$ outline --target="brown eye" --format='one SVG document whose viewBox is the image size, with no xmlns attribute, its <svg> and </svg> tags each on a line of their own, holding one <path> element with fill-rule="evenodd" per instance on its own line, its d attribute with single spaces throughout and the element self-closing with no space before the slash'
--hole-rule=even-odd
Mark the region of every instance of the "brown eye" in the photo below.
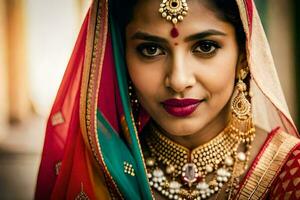
<svg viewBox="0 0 300 200">
<path fill-rule="evenodd" d="M 159 45 L 153 44 L 142 44 L 137 47 L 138 52 L 143 56 L 148 57 L 155 57 L 160 55 L 164 55 L 164 51 L 163 50 Z"/>
<path fill-rule="evenodd" d="M 205 55 L 211 55 L 215 53 L 216 53 L 217 49 L 221 47 L 215 42 L 211 41 L 201 41 L 195 45 L 193 49 L 193 53 Z"/>
</svg>

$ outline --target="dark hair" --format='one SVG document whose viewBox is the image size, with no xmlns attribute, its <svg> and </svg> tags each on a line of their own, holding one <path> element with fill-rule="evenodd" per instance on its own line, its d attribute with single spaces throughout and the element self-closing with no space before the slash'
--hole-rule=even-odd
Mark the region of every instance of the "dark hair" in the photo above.
<svg viewBox="0 0 300 200">
<path fill-rule="evenodd" d="M 244 50 L 245 42 L 245 34 L 241 20 L 239 12 L 238 6 L 235 0 L 205 0 L 205 3 L 208 5 L 207 8 L 215 11 L 220 19 L 230 23 L 235 27 L 237 39 L 240 48 Z M 133 17 L 133 13 L 134 7 L 138 0 L 112 0 L 110 6 L 113 18 L 115 19 L 118 27 L 119 26 L 124 37 L 125 34 L 125 29 L 127 25 Z"/>
</svg>

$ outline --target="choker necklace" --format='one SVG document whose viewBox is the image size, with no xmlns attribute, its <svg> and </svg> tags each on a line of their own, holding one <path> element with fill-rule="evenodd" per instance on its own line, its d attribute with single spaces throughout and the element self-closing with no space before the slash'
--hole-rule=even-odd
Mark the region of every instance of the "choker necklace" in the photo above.
<svg viewBox="0 0 300 200">
<path fill-rule="evenodd" d="M 208 142 L 192 150 L 190 150 L 176 143 L 165 136 L 152 124 L 150 131 L 146 138 L 147 152 L 145 155 L 146 160 L 147 174 L 150 186 L 159 193 L 169 199 L 181 200 L 185 199 L 189 200 L 193 199 L 200 200 L 209 198 L 214 194 L 219 193 L 226 183 L 227 185 L 226 190 L 230 197 L 232 192 L 238 185 L 238 177 L 242 175 L 246 169 L 251 147 L 255 134 L 251 135 L 247 142 L 240 137 L 238 132 L 232 129 L 232 126 L 228 126 L 217 136 Z M 238 152 L 238 148 L 243 142 L 245 145 L 245 152 Z"/>
</svg>

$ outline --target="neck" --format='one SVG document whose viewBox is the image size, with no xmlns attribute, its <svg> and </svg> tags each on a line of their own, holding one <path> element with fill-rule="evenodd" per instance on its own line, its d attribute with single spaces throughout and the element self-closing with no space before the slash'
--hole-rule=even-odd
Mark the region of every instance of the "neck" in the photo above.
<svg viewBox="0 0 300 200">
<path fill-rule="evenodd" d="M 170 139 L 179 144 L 191 150 L 199 146 L 208 142 L 214 138 L 224 130 L 228 123 L 228 118 L 229 106 L 225 106 L 219 114 L 208 124 L 200 130 L 193 134 L 192 135 L 180 136 L 173 135 L 165 131 L 160 129 L 161 133 L 162 133 Z"/>
</svg>

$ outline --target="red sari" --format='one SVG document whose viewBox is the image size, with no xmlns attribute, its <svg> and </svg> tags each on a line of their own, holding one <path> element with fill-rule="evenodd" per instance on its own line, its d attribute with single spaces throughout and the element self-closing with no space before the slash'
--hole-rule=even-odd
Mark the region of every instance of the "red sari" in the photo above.
<svg viewBox="0 0 300 200">
<path fill-rule="evenodd" d="M 284 132 L 277 128 L 272 131 L 267 138 L 259 153 L 252 164 L 249 170 L 240 186 L 236 195 L 235 199 L 299 199 L 300 195 L 298 191 L 300 188 L 300 170 L 299 171 L 300 163 L 300 141 L 299 139 Z"/>
</svg>

